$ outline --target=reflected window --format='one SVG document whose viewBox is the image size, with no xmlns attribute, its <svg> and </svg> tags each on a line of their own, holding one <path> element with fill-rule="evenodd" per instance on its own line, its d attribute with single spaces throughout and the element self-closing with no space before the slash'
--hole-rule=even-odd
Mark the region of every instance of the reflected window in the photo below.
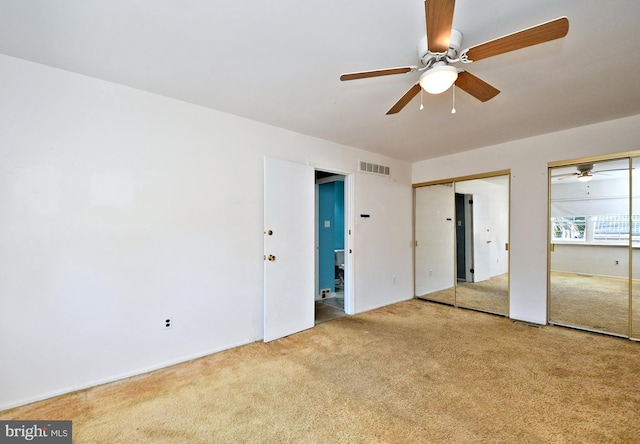
<svg viewBox="0 0 640 444">
<path fill-rule="evenodd" d="M 630 229 L 634 244 L 640 243 L 640 215 L 633 215 L 630 220 L 629 215 L 621 214 L 614 214 L 612 215 L 577 216 L 551 217 L 551 222 L 553 241 L 582 242 L 589 244 L 592 243 L 606 243 L 626 245 L 629 239 Z M 592 236 L 587 234 L 592 232 Z"/>
<path fill-rule="evenodd" d="M 626 245 L 628 241 L 630 229 L 629 215 L 603 215 L 593 217 L 594 233 L 594 240 L 602 242 L 622 242 Z M 637 243 L 640 239 L 640 216 L 634 215 L 631 219 L 631 225 L 633 240 Z"/>
<path fill-rule="evenodd" d="M 554 240 L 573 241 L 585 241 L 586 223 L 586 216 L 566 216 L 564 217 L 552 217 L 551 219 L 553 238 Z"/>
</svg>

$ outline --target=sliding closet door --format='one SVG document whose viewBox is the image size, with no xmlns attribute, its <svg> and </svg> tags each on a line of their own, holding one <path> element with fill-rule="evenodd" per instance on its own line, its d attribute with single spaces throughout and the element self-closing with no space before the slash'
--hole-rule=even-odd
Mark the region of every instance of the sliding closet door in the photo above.
<svg viewBox="0 0 640 444">
<path fill-rule="evenodd" d="M 455 304 L 454 281 L 455 272 L 454 267 L 454 195 L 452 183 L 415 188 L 415 297 L 451 304 Z"/>
<path fill-rule="evenodd" d="M 455 182 L 455 190 L 458 203 L 462 198 L 462 204 L 456 205 L 457 250 L 456 260 L 461 271 L 464 262 L 465 274 L 458 273 L 456 285 L 456 305 L 462 307 L 503 315 L 509 315 L 508 253 L 509 233 L 509 175 L 491 177 Z"/>
<path fill-rule="evenodd" d="M 632 184 L 631 188 L 632 192 L 632 214 L 631 219 L 632 249 L 632 272 L 631 325 L 630 337 L 640 341 L 640 158 L 632 158 L 632 171 L 631 178 Z"/>
<path fill-rule="evenodd" d="M 509 174 L 505 174 L 438 184 L 421 186 L 414 189 L 415 202 L 415 296 L 419 298 L 497 314 L 509 315 L 509 282 L 508 278 L 509 262 Z"/>
<path fill-rule="evenodd" d="M 551 169 L 550 195 L 551 201 L 550 235 L 551 239 L 550 258 L 549 323 L 624 336 L 629 335 L 630 221 L 630 188 L 629 159 L 623 159 L 560 167 Z"/>
</svg>

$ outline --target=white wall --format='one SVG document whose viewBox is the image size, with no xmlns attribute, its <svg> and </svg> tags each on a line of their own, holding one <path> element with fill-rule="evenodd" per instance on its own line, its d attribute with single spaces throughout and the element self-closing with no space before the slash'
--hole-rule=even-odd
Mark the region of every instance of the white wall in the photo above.
<svg viewBox="0 0 640 444">
<path fill-rule="evenodd" d="M 138 373 L 263 338 L 263 156 L 273 156 L 310 164 L 323 169 L 354 172 L 354 213 L 370 213 L 371 219 L 355 221 L 354 241 L 355 311 L 360 312 L 412 297 L 411 173 L 409 164 L 159 96 L 0 55 L 0 357 L 0 409 Z M 359 159 L 391 166 L 392 178 L 356 173 Z M 162 320 L 172 315 L 174 327 L 165 331 Z"/>
<path fill-rule="evenodd" d="M 547 316 L 547 272 L 548 162 L 630 151 L 640 148 L 640 115 L 612 121 L 605 122 L 488 147 L 469 152 L 451 155 L 413 164 L 413 183 L 451 178 L 505 169 L 511 169 L 511 199 L 510 288 L 511 292 L 510 313 L 511 318 L 546 324 Z"/>
<path fill-rule="evenodd" d="M 574 273 L 600 276 L 629 278 L 629 246 L 572 244 L 568 243 L 554 243 L 554 250 L 551 254 L 551 271 Z M 640 275 L 640 252 L 639 248 L 632 248 L 632 275 L 636 280 Z"/>
<path fill-rule="evenodd" d="M 574 181 L 553 183 L 551 194 L 551 216 L 555 217 L 572 216 L 613 215 L 629 214 L 629 177 L 603 180 L 594 180 L 584 183 Z M 633 208 L 637 210 L 640 202 L 640 196 L 636 196 L 639 187 L 634 179 Z"/>
</svg>

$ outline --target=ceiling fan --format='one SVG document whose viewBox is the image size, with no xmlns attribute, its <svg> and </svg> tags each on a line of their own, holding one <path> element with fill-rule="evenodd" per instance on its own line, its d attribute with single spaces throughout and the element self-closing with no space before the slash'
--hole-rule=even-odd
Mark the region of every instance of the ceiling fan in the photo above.
<svg viewBox="0 0 640 444">
<path fill-rule="evenodd" d="M 608 169 L 593 171 L 595 164 L 592 163 L 588 164 L 581 164 L 576 166 L 577 171 L 573 173 L 569 173 L 557 175 L 552 177 L 559 180 L 563 180 L 571 177 L 575 177 L 579 181 L 583 182 L 587 182 L 591 180 L 595 174 L 608 175 L 607 172 L 620 171 L 628 171 L 628 168 L 618 168 Z"/>
<path fill-rule="evenodd" d="M 340 80 L 345 81 L 373 77 L 416 72 L 422 73 L 419 79 L 388 111 L 386 115 L 398 113 L 423 89 L 430 94 L 439 94 L 449 89 L 453 84 L 482 102 L 489 100 L 497 95 L 500 91 L 467 71 L 452 66 L 458 62 L 464 64 L 564 37 L 568 33 L 569 23 L 567 18 L 563 17 L 522 30 L 461 51 L 462 33 L 452 28 L 455 0 L 425 0 L 426 35 L 418 43 L 417 49 L 420 66 L 409 66 L 341 74 Z"/>
</svg>

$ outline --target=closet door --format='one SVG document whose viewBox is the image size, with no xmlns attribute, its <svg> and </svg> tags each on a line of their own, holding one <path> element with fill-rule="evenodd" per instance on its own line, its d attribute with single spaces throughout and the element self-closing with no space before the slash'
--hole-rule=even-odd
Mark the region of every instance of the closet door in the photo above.
<svg viewBox="0 0 640 444">
<path fill-rule="evenodd" d="M 585 163 L 551 169 L 550 188 L 551 205 L 550 232 L 551 239 L 549 301 L 549 323 L 624 336 L 629 335 L 630 273 L 630 238 L 631 220 L 629 159 Z"/>
<path fill-rule="evenodd" d="M 415 296 L 421 298 L 449 304 L 455 304 L 454 281 L 455 277 L 454 264 L 454 219 L 455 215 L 454 206 L 454 193 L 452 183 L 415 188 L 414 192 L 415 200 L 415 250 Z"/>
<path fill-rule="evenodd" d="M 631 259 L 632 263 L 631 306 L 631 318 L 630 338 L 640 340 L 640 175 L 640 158 L 632 158 L 631 188 L 632 198 L 631 224 L 632 246 L 632 252 Z"/>
<path fill-rule="evenodd" d="M 468 271 L 463 278 L 459 272 L 456 284 L 456 306 L 505 315 L 509 315 L 509 254 L 508 250 L 509 236 L 509 174 L 491 177 L 455 182 L 456 197 L 464 196 L 464 201 L 456 207 L 457 243 L 457 263 L 465 263 Z"/>
<path fill-rule="evenodd" d="M 510 175 L 505 174 L 418 187 L 414 189 L 415 203 L 415 258 L 415 296 L 419 298 L 492 313 L 508 315 L 509 311 L 509 197 Z"/>
</svg>

